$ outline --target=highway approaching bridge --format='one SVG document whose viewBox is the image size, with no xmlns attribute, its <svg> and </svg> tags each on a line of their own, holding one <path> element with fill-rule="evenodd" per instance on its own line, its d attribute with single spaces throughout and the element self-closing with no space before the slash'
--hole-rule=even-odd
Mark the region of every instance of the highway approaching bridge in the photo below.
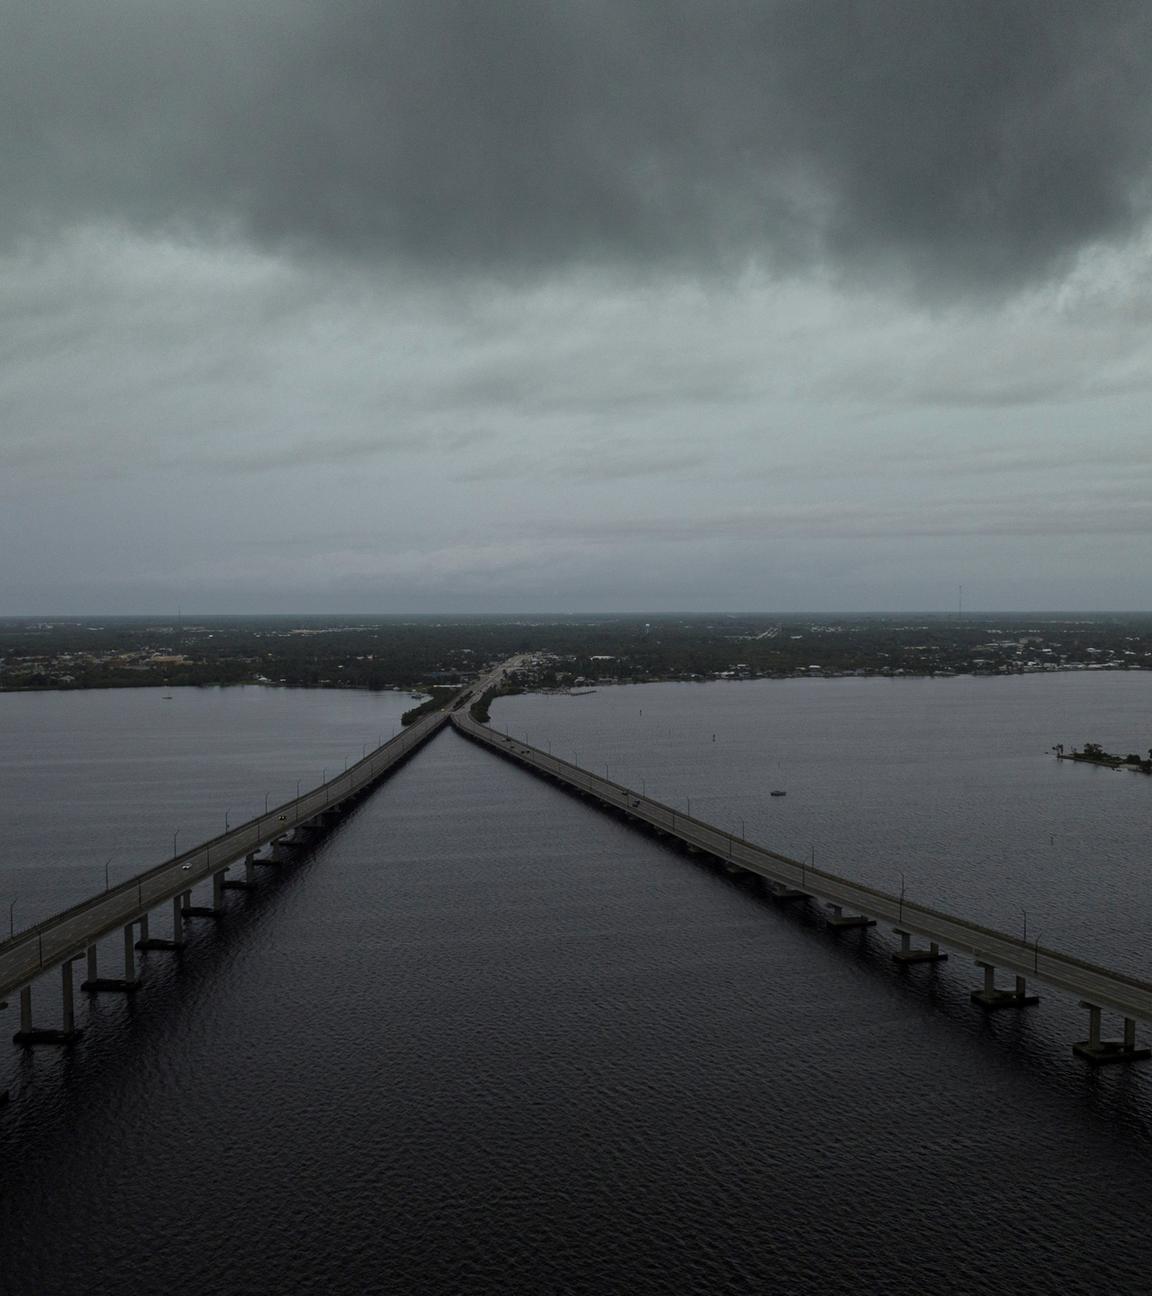
<svg viewBox="0 0 1152 1296">
<path fill-rule="evenodd" d="M 225 889 L 251 887 L 256 867 L 276 863 L 276 845 L 298 845 L 331 826 L 394 769 L 451 722 L 460 734 L 667 840 L 715 861 L 732 873 L 753 876 L 779 901 L 821 900 L 828 907 L 830 928 L 890 926 L 901 942 L 893 957 L 908 964 L 946 960 L 950 951 L 968 956 L 983 970 L 983 985 L 972 992 L 972 1000 L 984 1009 L 1021 1008 L 1037 1002 L 1028 981 L 1046 985 L 1076 997 L 1089 1014 L 1088 1038 L 1073 1045 L 1073 1052 L 1093 1064 L 1134 1061 L 1152 1056 L 1152 1051 L 1136 1044 L 1136 1023 L 1152 1024 L 1152 983 L 1090 963 L 811 866 L 763 847 L 492 729 L 471 716 L 467 705 L 518 665 L 515 657 L 388 741 L 335 779 L 0 942 L 0 1001 L 18 992 L 20 1021 L 14 1040 L 21 1044 L 68 1044 L 77 1037 L 73 964 L 86 959 L 88 975 L 80 988 L 91 993 L 131 993 L 140 988 L 136 950 L 179 950 L 186 920 L 221 914 Z M 44 1028 L 33 1024 L 32 984 L 57 969 L 61 977 L 62 1025 Z M 98 942 L 118 932 L 123 935 L 123 976 L 101 977 L 98 965 Z M 150 914 L 167 903 L 172 905 L 172 937 L 152 936 Z M 1101 1016 L 1106 1010 L 1123 1018 L 1123 1037 L 1115 1041 L 1101 1038 Z M 194 887 L 210 884 L 211 904 L 193 905 Z M 245 880 L 226 878 L 229 868 L 243 860 Z M 1011 988 L 997 985 L 997 972 L 1013 976 Z"/>
</svg>

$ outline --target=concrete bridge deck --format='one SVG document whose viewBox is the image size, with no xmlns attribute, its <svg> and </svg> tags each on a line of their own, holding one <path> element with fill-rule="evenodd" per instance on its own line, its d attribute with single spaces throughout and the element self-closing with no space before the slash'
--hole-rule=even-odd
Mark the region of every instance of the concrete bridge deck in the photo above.
<svg viewBox="0 0 1152 1296">
<path fill-rule="evenodd" d="M 190 892 L 193 887 L 293 830 L 303 828 L 327 811 L 332 811 L 368 789 L 445 725 L 449 714 L 444 709 L 408 727 L 337 777 L 271 810 L 60 913 L 43 920 L 0 943 L 0 1000 L 23 988 L 43 974 L 82 955 L 104 937 L 143 919 L 153 908 Z"/>
<path fill-rule="evenodd" d="M 985 970 L 983 988 L 973 992 L 973 1000 L 988 1008 L 1036 1002 L 1026 991 L 1027 980 L 1043 983 L 1077 998 L 1089 1011 L 1089 1040 L 1073 1048 L 1092 1063 L 1150 1056 L 1147 1050 L 1134 1047 L 1134 1023 L 1152 1023 L 1152 983 L 1094 964 L 814 867 L 746 840 L 631 789 L 491 729 L 461 710 L 451 716 L 458 732 L 633 819 L 729 866 L 764 879 L 781 898 L 813 897 L 825 902 L 833 912 L 832 926 L 863 925 L 868 921 L 888 923 L 901 938 L 904 946 L 894 957 L 910 963 L 942 958 L 940 947 L 966 955 Z M 1125 1019 L 1124 1043 L 1112 1044 L 1099 1038 L 1100 1010 L 1114 1011 Z M 997 968 L 1015 976 L 1013 989 L 997 989 L 994 978 Z M 928 948 L 911 948 L 913 936 L 928 942 Z"/>
</svg>

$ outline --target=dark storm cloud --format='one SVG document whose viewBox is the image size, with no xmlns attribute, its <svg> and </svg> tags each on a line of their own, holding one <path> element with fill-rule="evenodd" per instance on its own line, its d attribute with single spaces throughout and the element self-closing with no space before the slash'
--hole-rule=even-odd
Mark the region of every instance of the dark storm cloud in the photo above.
<svg viewBox="0 0 1152 1296">
<path fill-rule="evenodd" d="M 786 268 L 811 264 L 941 286 L 1021 284 L 1056 269 L 1086 244 L 1127 236 L 1146 220 L 1152 136 L 1152 7 L 1143 0 L 723 0 L 306 0 L 175 3 L 165 0 L 53 0 L 7 7 L 0 31 L 0 83 L 6 228 L 10 239 L 84 219 L 229 233 L 279 247 L 448 269 L 506 272 L 589 264 L 733 266 L 752 256 Z"/>
</svg>

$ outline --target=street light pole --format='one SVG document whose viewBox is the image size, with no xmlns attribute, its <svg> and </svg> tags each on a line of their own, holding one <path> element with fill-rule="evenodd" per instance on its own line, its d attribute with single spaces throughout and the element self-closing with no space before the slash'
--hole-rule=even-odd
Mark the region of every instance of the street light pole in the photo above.
<svg viewBox="0 0 1152 1296">
<path fill-rule="evenodd" d="M 14 909 L 17 903 L 17 899 L 13 899 L 10 903 L 9 908 L 10 930 L 10 938 L 14 936 Z"/>
<path fill-rule="evenodd" d="M 901 885 L 899 901 L 899 920 L 902 924 L 902 913 L 905 894 L 905 876 L 903 872 L 900 873 Z"/>
<path fill-rule="evenodd" d="M 1027 910 L 1021 906 L 1021 912 L 1023 916 L 1023 940 L 1026 945 L 1028 943 L 1027 924 Z"/>
<path fill-rule="evenodd" d="M 174 857 L 177 852 L 177 847 L 176 845 L 178 836 L 182 829 L 178 827 L 173 834 L 173 841 L 172 852 Z"/>
</svg>

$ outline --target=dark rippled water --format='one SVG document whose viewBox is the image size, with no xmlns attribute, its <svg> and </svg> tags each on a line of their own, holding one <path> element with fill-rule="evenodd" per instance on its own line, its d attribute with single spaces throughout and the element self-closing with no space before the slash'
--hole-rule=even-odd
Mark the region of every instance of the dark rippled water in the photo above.
<svg viewBox="0 0 1152 1296">
<path fill-rule="evenodd" d="M 1152 1251 L 1145 1215 L 1152 1182 L 1150 1071 L 1088 1074 L 1066 1054 L 1079 1022 L 1072 1006 L 1048 999 L 1029 1014 L 984 1016 L 966 1002 L 973 973 L 958 964 L 898 970 L 881 935 L 827 934 L 814 911 L 781 910 L 448 733 L 400 771 L 307 860 L 230 902 L 227 920 L 201 929 L 183 955 L 146 955 L 147 990 L 130 1003 L 106 997 L 81 1013 L 87 1034 L 71 1051 L 42 1050 L 17 1058 L 14 1103 L 0 1118 L 0 1232 L 5 1293 L 402 1293 L 1089 1292 L 1145 1293 Z M 596 700 L 524 699 L 504 707 L 586 706 Z"/>
<path fill-rule="evenodd" d="M 104 885 L 106 862 L 110 882 L 116 882 L 224 830 L 226 821 L 233 826 L 276 804 L 336 773 L 398 729 L 401 712 L 415 704 L 404 694 L 240 687 L 106 690 L 0 694 L 0 805 L 4 836 L 0 862 L 0 922 L 7 931 L 9 901 L 18 901 L 12 916 L 17 929 L 86 897 Z"/>
<path fill-rule="evenodd" d="M 1050 748 L 1099 740 L 1110 751 L 1147 753 L 1152 744 L 1152 673 L 1092 672 L 1001 678 L 803 680 L 607 688 L 583 697 L 526 695 L 498 700 L 493 720 L 591 768 L 667 801 L 785 853 L 898 894 L 903 883 L 910 897 L 1017 934 L 1039 935 L 1043 943 L 1152 979 L 1152 776 L 1056 761 Z"/>
</svg>

